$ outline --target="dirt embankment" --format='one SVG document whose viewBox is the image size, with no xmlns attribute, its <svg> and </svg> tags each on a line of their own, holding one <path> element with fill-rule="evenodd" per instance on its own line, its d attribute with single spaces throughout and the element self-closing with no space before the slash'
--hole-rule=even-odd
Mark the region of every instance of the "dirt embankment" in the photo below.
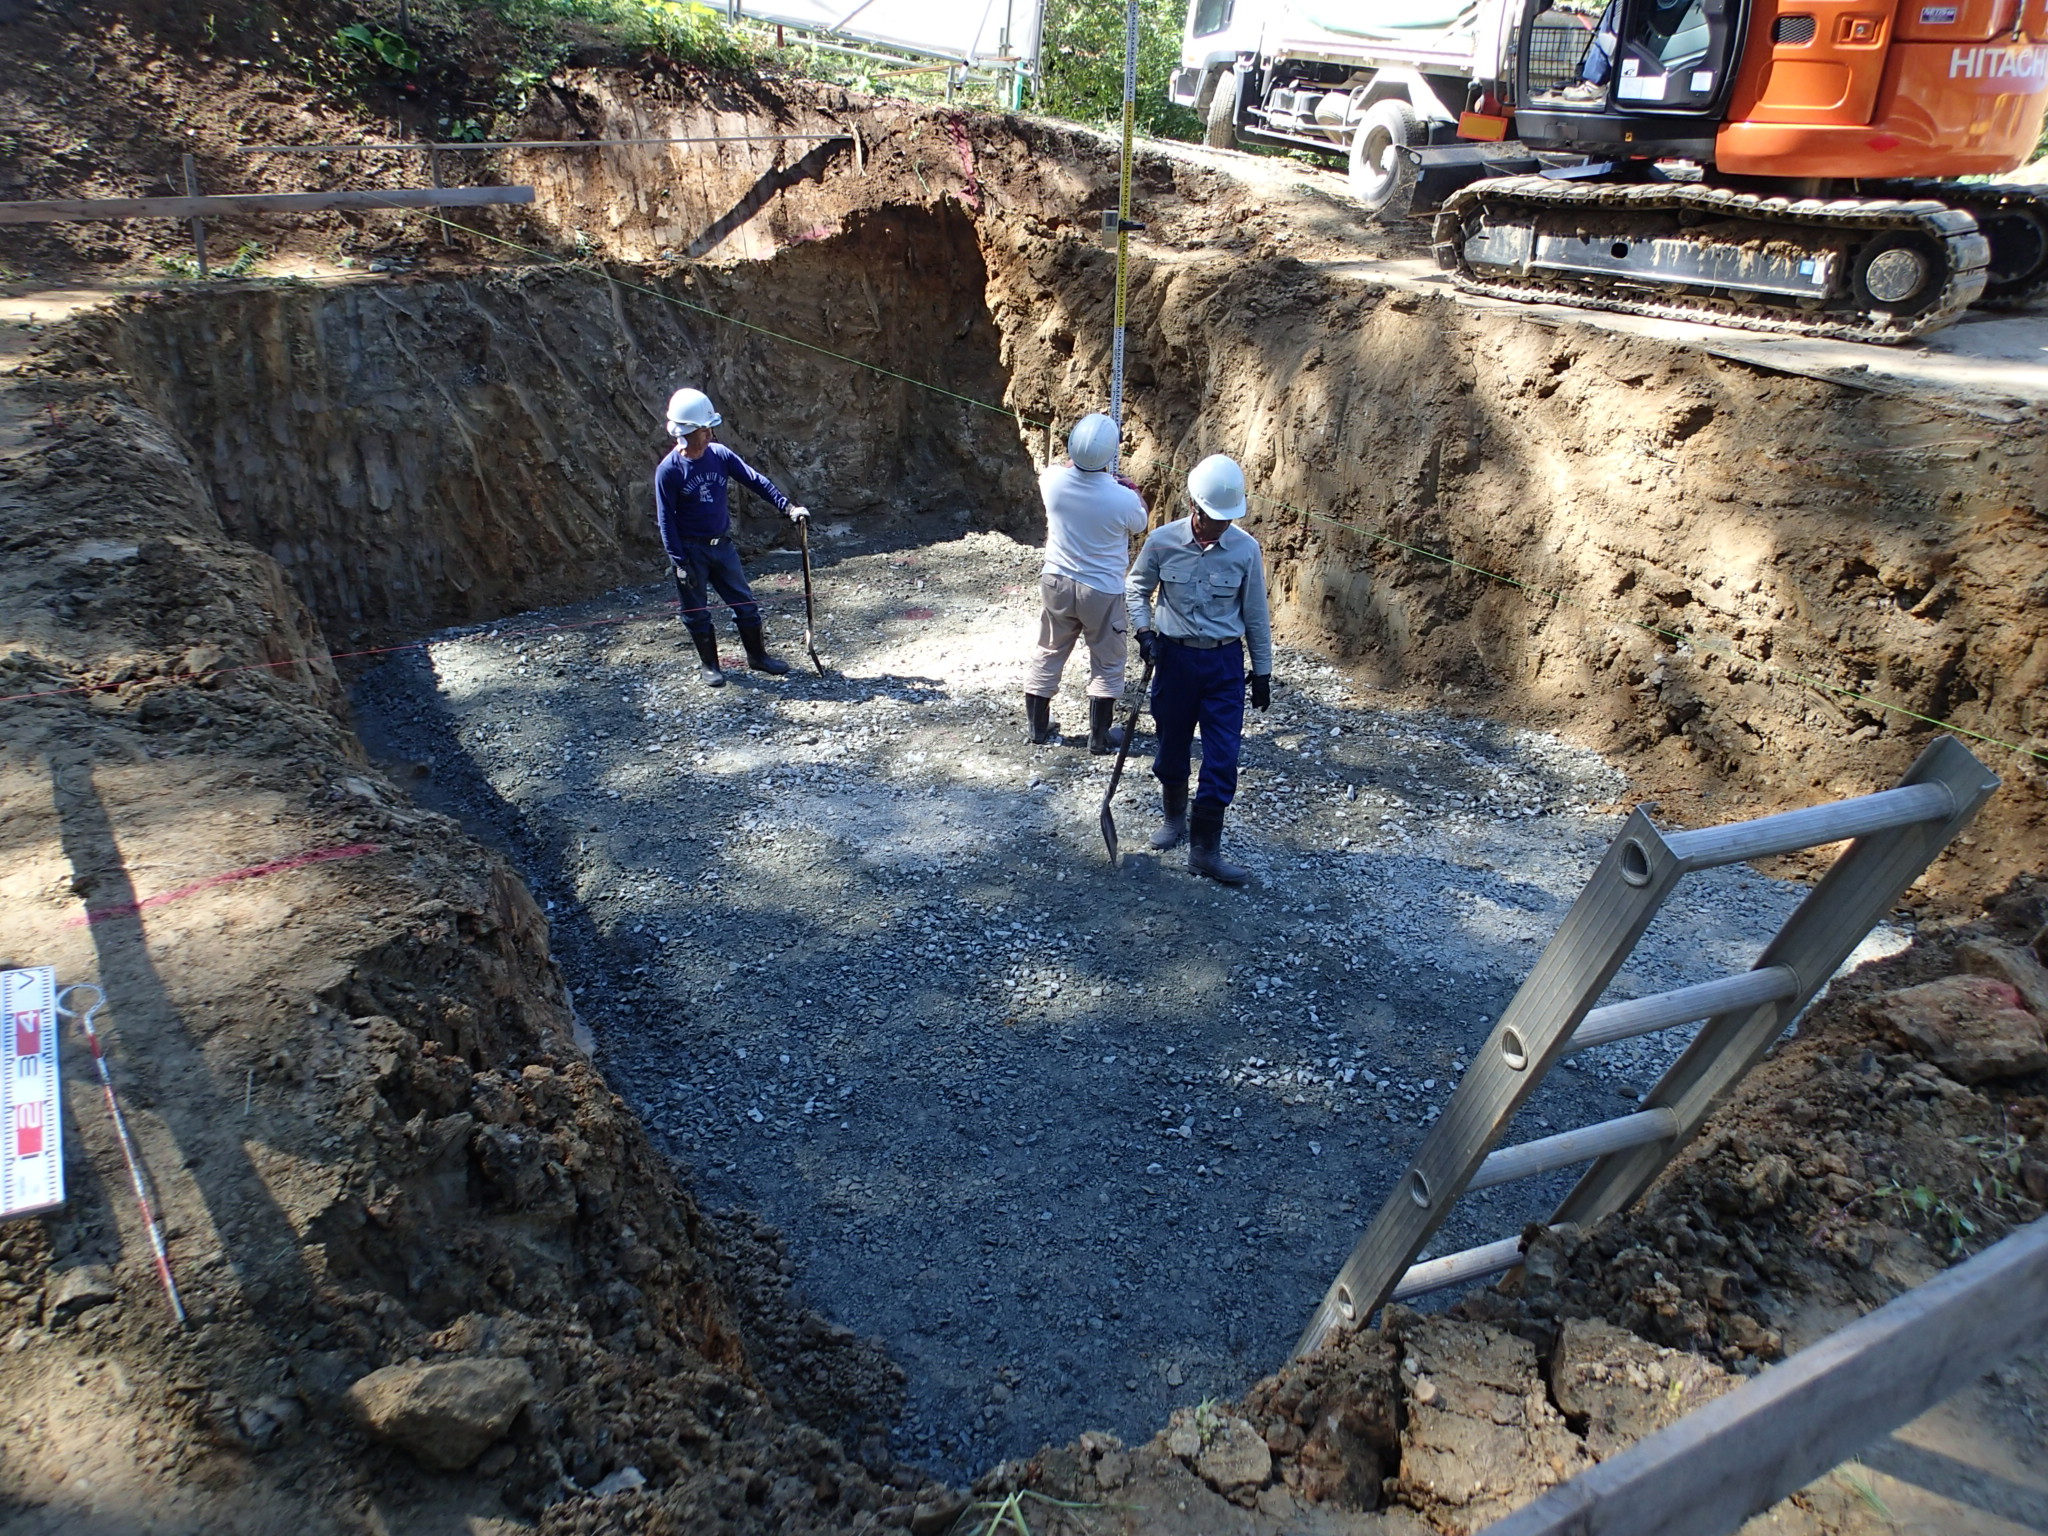
<svg viewBox="0 0 2048 1536">
<path fill-rule="evenodd" d="M 1001 381 L 973 231 L 961 212 L 943 207 L 857 214 L 833 241 L 802 246 L 769 265 L 602 279 L 587 271 L 537 271 L 395 285 L 369 283 L 324 289 L 259 287 L 125 303 L 89 321 L 68 366 L 116 366 L 192 450 L 226 531 L 276 558 L 335 644 L 376 644 L 599 591 L 660 569 L 648 479 L 667 442 L 660 415 L 677 380 L 701 383 L 724 407 L 724 438 L 762 470 L 832 512 L 891 528 L 957 531 L 964 519 L 1016 528 L 1033 500 L 1029 461 L 1008 418 L 962 402 L 1000 397 Z M 853 368 L 800 347 L 754 342 L 718 315 L 787 336 L 828 336 L 889 372 Z M 776 542 L 788 529 L 751 497 L 734 499 L 745 543 Z M 890 373 L 930 380 L 951 393 L 912 388 Z"/>
</svg>

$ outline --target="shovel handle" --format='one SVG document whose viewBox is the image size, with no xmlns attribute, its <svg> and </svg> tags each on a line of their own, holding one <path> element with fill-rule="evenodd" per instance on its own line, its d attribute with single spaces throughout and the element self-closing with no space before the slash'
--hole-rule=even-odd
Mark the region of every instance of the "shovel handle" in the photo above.
<svg viewBox="0 0 2048 1536">
<path fill-rule="evenodd" d="M 814 666 L 821 677 L 825 675 L 825 669 L 814 644 L 815 618 L 811 568 L 808 549 L 808 518 L 798 519 L 800 556 L 803 578 L 806 615 L 805 646 Z"/>
<path fill-rule="evenodd" d="M 1154 663 L 1149 659 L 1144 664 L 1138 692 L 1126 716 L 1123 741 L 1120 747 L 1104 799 L 1104 809 L 1107 809 L 1119 785 L 1134 736 L 1137 718 L 1148 692 L 1154 669 Z"/>
</svg>

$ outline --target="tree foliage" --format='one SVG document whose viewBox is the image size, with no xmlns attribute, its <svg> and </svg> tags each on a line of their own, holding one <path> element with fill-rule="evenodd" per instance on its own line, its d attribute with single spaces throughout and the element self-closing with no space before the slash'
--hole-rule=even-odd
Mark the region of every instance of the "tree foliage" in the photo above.
<svg viewBox="0 0 2048 1536">
<path fill-rule="evenodd" d="M 1121 123 L 1125 28 L 1125 0 L 1046 0 L 1042 61 L 1042 111 L 1095 124 L 1116 125 Z M 1203 126 L 1196 112 L 1172 104 L 1167 94 L 1169 78 L 1178 64 L 1187 0 L 1139 0 L 1139 58 L 1134 119 L 1140 131 L 1157 136 L 1198 140 Z"/>
</svg>

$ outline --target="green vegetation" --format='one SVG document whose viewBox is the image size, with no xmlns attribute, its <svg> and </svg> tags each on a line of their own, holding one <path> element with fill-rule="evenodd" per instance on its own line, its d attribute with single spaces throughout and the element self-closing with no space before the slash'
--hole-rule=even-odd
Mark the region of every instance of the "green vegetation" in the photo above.
<svg viewBox="0 0 2048 1536">
<path fill-rule="evenodd" d="M 1120 0 L 1066 0 L 1047 5 L 1043 49 L 1043 89 L 1040 106 L 1047 113 L 1096 124 L 1121 125 L 1126 5 Z M 1195 111 L 1172 104 L 1167 95 L 1169 77 L 1178 64 L 1186 0 L 1139 0 L 1139 51 L 1135 120 L 1138 130 L 1157 137 L 1199 140 L 1203 125 Z"/>
<path fill-rule="evenodd" d="M 1093 1504 L 1057 1499 L 1029 1489 L 1011 1491 L 1000 1500 L 977 1501 L 964 1511 L 962 1518 L 975 1522 L 963 1528 L 973 1536 L 1035 1536 L 1025 1514 L 1027 1499 L 1053 1510 L 1085 1510 L 1100 1507 Z"/>
<path fill-rule="evenodd" d="M 669 0 L 488 0 L 489 9 L 508 25 L 528 34 L 544 49 L 552 45 L 558 55 L 568 52 L 579 41 L 604 41 L 629 51 L 654 54 L 676 62 L 723 69 L 747 68 L 758 61 L 758 51 L 724 22 L 722 10 L 698 3 L 673 3 Z"/>
<path fill-rule="evenodd" d="M 210 263 L 206 276 L 211 279 L 238 279 L 251 275 L 258 264 L 270 254 L 266 247 L 257 242 L 246 242 L 239 246 L 234 256 L 225 263 Z M 170 276 L 185 279 L 196 279 L 201 276 L 196 255 L 168 254 L 157 257 L 157 265 Z"/>
<path fill-rule="evenodd" d="M 405 74 L 417 74 L 421 64 L 420 50 L 391 28 L 359 23 L 341 29 L 336 35 L 335 43 L 344 50 L 353 50 L 394 71 Z"/>
</svg>

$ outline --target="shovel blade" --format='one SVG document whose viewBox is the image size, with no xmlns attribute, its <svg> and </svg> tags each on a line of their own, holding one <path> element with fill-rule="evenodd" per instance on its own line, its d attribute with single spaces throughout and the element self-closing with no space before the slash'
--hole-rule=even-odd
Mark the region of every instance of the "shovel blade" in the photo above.
<svg viewBox="0 0 2048 1536">
<path fill-rule="evenodd" d="M 1113 866 L 1119 861 L 1119 843 L 1118 834 L 1111 808 L 1106 798 L 1100 814 L 1100 827 L 1110 861 Z"/>
</svg>

